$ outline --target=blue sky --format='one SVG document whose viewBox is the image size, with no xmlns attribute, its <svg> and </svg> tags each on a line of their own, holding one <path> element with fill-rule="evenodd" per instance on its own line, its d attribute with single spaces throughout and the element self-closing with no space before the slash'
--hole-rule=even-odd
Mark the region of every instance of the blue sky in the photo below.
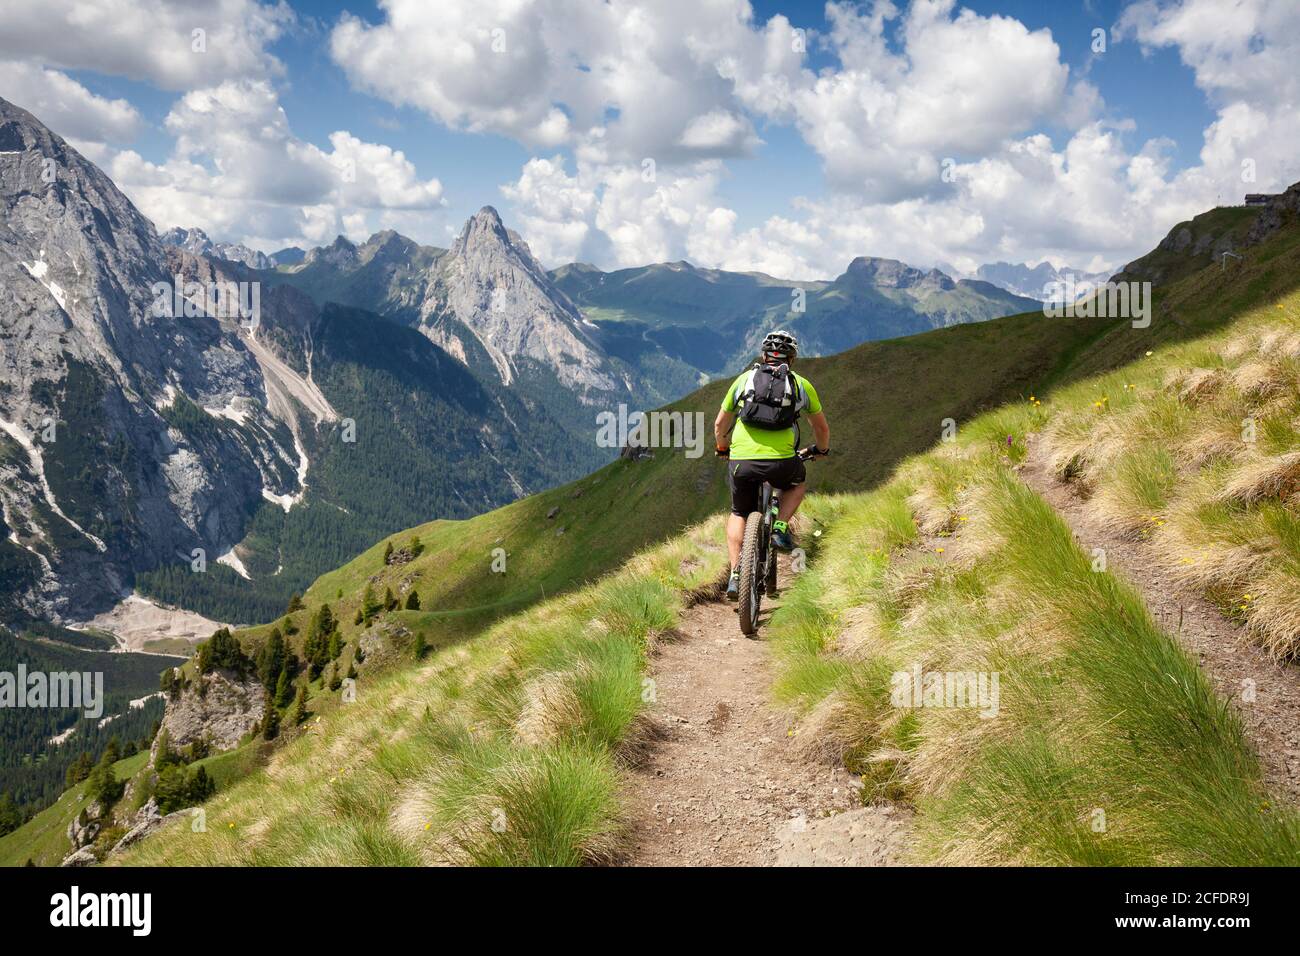
<svg viewBox="0 0 1300 956">
<path fill-rule="evenodd" d="M 736 0 L 614 5 L 441 0 L 433 17 L 414 0 L 375 3 L 295 2 L 276 7 L 250 0 L 220 0 L 216 14 L 201 4 L 117 0 L 114 40 L 90 27 L 80 49 L 70 0 L 30 5 L 61 30 L 28 28 L 0 44 L 0 93 L 30 108 L 106 169 L 159 226 L 200 225 L 215 237 L 267 247 L 325 242 L 339 231 L 357 239 L 386 226 L 443 246 L 480 205 L 495 204 L 549 266 L 580 257 L 607 268 L 666 258 L 808 276 L 834 275 L 856 254 L 891 256 L 963 270 L 997 258 L 1107 268 L 1147 249 L 1178 218 L 1257 189 L 1280 188 L 1297 178 L 1293 78 L 1268 74 L 1296 50 L 1296 5 L 1266 0 L 1229 0 L 1237 9 L 1217 24 L 1205 0 L 929 1 L 838 5 L 754 0 L 750 17 Z M 209 32 L 202 57 L 176 54 L 197 24 Z M 331 168 L 350 164 L 356 181 L 331 183 Z M 57 98 L 48 91 L 55 73 L 71 86 Z M 1106 30 L 1106 51 L 1091 50 L 1095 28 Z M 787 38 L 806 30 L 803 48 L 792 54 Z M 654 181 L 641 176 L 646 156 L 656 161 Z M 484 52 L 498 30 L 505 49 Z M 1239 172 L 1244 160 L 1257 170 L 1251 182 Z M 138 50 L 130 17 L 139 16 Z"/>
</svg>

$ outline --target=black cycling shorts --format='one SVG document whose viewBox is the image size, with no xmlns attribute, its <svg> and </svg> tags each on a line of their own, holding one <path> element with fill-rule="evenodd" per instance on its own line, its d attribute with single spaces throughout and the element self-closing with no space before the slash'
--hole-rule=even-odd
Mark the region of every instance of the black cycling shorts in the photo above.
<svg viewBox="0 0 1300 956">
<path fill-rule="evenodd" d="M 806 477 L 805 463 L 796 457 L 787 459 L 730 461 L 728 467 L 728 484 L 731 494 L 732 513 L 744 517 L 759 508 L 761 485 L 768 481 L 774 488 L 784 490 L 803 483 Z"/>
</svg>

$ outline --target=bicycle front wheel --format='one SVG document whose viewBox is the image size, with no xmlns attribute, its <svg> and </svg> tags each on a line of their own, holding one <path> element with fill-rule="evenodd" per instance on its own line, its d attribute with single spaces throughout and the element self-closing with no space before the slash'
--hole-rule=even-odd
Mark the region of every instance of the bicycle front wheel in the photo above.
<svg viewBox="0 0 1300 956">
<path fill-rule="evenodd" d="M 757 631 L 761 594 L 762 577 L 764 569 L 760 567 L 763 515 L 756 511 L 750 513 L 746 521 L 741 553 L 738 608 L 741 632 L 747 636 L 753 636 Z"/>
</svg>

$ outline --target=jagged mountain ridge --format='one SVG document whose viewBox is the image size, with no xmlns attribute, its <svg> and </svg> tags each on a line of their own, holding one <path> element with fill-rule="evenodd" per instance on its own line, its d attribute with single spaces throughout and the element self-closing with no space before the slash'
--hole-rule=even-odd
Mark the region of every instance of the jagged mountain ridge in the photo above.
<svg viewBox="0 0 1300 956">
<path fill-rule="evenodd" d="M 27 112 L 0 99 L 0 312 L 0 363 L 6 372 L 0 394 L 0 609 L 7 620 L 83 618 L 107 607 L 149 576 L 158 595 L 212 612 L 213 594 L 254 616 L 385 532 L 437 514 L 467 516 L 585 471 L 594 463 L 594 449 L 556 455 L 572 438 L 548 414 L 468 370 L 424 337 L 369 313 L 316 305 L 309 295 L 241 264 L 166 244 L 110 179 Z M 221 293 L 239 288 L 259 304 L 255 321 L 236 313 Z M 204 575 L 190 573 L 196 548 L 208 564 Z M 243 578 L 268 583 L 259 603 Z M 348 421 L 358 432 L 354 444 L 340 438 Z M 179 275 L 181 299 L 171 293 Z"/>
<path fill-rule="evenodd" d="M 521 363 L 592 400 L 631 400 L 642 405 L 670 399 L 703 380 L 745 362 L 765 332 L 779 324 L 796 330 L 806 355 L 827 355 L 859 343 L 1036 309 L 1040 302 L 977 280 L 955 280 L 939 270 L 923 271 L 891 259 L 859 257 L 835 280 L 790 280 L 761 274 L 699 268 L 684 260 L 606 272 L 581 262 L 545 271 L 518 235 L 506 227 L 493 207 L 485 207 L 469 219 L 450 250 L 424 246 L 391 233 L 378 233 L 358 246 L 343 237 L 310 251 L 301 266 L 280 269 L 276 276 L 309 292 L 319 302 L 340 301 L 411 323 L 474 369 L 493 370 L 503 382 L 529 391 L 530 383 L 516 381 Z"/>
<path fill-rule="evenodd" d="M 1093 285 L 1107 281 L 1110 272 L 1094 272 L 1068 267 L 1057 268 L 1046 260 L 1032 267 L 1025 263 L 998 262 L 981 265 L 976 272 L 976 279 L 987 282 L 1007 291 L 1049 302 L 1059 302 L 1064 300 L 1062 292 L 1072 284 L 1077 287 L 1085 283 Z"/>
</svg>

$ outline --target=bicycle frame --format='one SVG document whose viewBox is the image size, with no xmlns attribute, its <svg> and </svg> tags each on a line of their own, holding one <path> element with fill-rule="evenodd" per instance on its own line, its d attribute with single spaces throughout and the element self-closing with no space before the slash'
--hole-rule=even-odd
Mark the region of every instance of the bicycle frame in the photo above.
<svg viewBox="0 0 1300 956">
<path fill-rule="evenodd" d="M 737 611 L 741 616 L 741 631 L 747 636 L 753 636 L 757 631 L 759 614 L 763 596 L 775 596 L 778 585 L 778 574 L 776 550 L 772 542 L 775 522 L 779 514 L 781 493 L 768 482 L 761 484 L 758 508 L 747 515 L 740 559 L 740 575 Z M 800 460 L 807 461 L 811 456 L 800 454 Z"/>
</svg>

